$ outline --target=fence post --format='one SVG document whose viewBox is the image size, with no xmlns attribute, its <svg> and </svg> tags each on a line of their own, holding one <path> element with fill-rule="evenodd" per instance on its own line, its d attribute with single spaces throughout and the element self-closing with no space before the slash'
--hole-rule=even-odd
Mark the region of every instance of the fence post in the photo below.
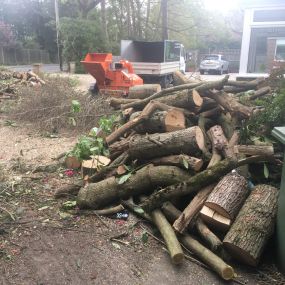
<svg viewBox="0 0 285 285">
<path fill-rule="evenodd" d="M 4 53 L 4 49 L 5 48 L 1 47 L 1 55 L 2 61 L 2 65 L 5 65 L 5 60 Z"/>
</svg>

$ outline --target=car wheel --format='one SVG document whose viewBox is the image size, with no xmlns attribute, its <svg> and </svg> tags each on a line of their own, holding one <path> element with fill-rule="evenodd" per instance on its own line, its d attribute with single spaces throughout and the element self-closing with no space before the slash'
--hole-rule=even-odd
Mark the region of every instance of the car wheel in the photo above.
<svg viewBox="0 0 285 285">
<path fill-rule="evenodd" d="M 200 74 L 203 75 L 204 75 L 204 70 L 200 70 Z"/>
</svg>

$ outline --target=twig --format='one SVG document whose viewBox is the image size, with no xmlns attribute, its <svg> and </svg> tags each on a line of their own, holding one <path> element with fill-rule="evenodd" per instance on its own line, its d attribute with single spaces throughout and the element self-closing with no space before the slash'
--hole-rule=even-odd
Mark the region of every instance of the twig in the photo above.
<svg viewBox="0 0 285 285">
<path fill-rule="evenodd" d="M 0 207 L 0 211 L 1 210 L 7 213 L 14 222 L 16 220 L 12 213 L 10 212 L 6 209 L 2 207 Z"/>
<path fill-rule="evenodd" d="M 98 215 L 95 211 L 94 213 L 96 216 L 105 227 L 109 228 L 109 227 L 103 220 L 100 216 L 101 215 Z"/>
</svg>

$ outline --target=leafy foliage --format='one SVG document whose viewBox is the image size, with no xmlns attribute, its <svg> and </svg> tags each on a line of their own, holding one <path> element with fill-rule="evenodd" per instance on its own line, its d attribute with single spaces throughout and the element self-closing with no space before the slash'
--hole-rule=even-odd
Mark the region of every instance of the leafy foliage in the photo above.
<svg viewBox="0 0 285 285">
<path fill-rule="evenodd" d="M 81 136 L 78 142 L 75 146 L 72 151 L 67 154 L 70 156 L 74 156 L 80 160 L 88 159 L 92 155 L 101 155 L 108 156 L 109 152 L 107 147 L 102 136 L 105 136 L 111 133 L 114 125 L 115 125 L 118 116 L 113 115 L 108 117 L 102 117 L 99 121 L 99 127 L 92 129 L 88 136 Z"/>
<path fill-rule="evenodd" d="M 245 122 L 241 132 L 243 141 L 246 142 L 247 139 L 251 138 L 254 140 L 255 138 L 260 139 L 264 141 L 268 140 L 267 136 L 269 135 L 274 127 L 281 126 L 285 125 L 285 89 L 281 89 L 281 91 L 273 95 L 273 97 L 269 96 L 262 99 L 256 100 L 255 104 L 264 108 L 264 111 L 259 112 L 255 115 L 247 122 Z"/>
</svg>

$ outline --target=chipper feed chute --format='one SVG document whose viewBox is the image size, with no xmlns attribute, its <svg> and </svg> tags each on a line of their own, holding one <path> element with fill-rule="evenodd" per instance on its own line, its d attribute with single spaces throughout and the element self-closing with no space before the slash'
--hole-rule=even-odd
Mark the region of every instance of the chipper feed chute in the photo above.
<svg viewBox="0 0 285 285">
<path fill-rule="evenodd" d="M 98 90 L 102 93 L 118 96 L 127 95 L 130 87 L 143 84 L 143 80 L 139 76 L 134 73 L 131 63 L 125 60 L 121 60 L 117 63 L 112 63 L 112 53 L 88 53 L 83 61 L 81 61 L 85 68 L 87 72 L 91 74 L 96 80 L 96 86 Z"/>
</svg>

